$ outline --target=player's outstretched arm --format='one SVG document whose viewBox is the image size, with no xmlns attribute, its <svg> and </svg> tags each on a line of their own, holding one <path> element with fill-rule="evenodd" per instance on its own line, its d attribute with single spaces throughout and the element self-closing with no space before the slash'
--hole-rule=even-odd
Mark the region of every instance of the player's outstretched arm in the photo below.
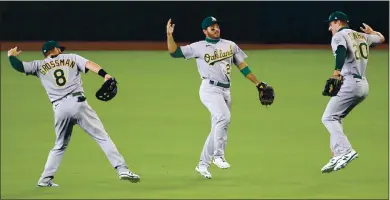
<svg viewBox="0 0 390 200">
<path fill-rule="evenodd" d="M 12 67 L 16 70 L 22 73 L 26 72 L 24 71 L 24 67 L 22 61 L 20 61 L 17 57 L 21 52 L 22 51 L 17 51 L 17 47 L 14 48 L 9 50 L 8 53 L 9 60 Z"/>
<path fill-rule="evenodd" d="M 245 61 L 243 61 L 237 66 L 242 74 L 248 79 L 255 84 L 257 89 L 259 93 L 259 99 L 262 105 L 271 105 L 273 104 L 275 95 L 273 87 L 268 85 L 264 82 L 257 80 L 256 76 L 252 73 L 249 67 Z"/>
<path fill-rule="evenodd" d="M 385 37 L 379 32 L 375 31 L 368 25 L 364 23 L 363 24 L 364 28 L 362 27 L 360 27 L 361 30 L 367 34 L 371 34 L 379 36 L 380 40 L 379 43 L 383 43 L 385 41 Z"/>
<path fill-rule="evenodd" d="M 167 44 L 168 50 L 171 56 L 175 58 L 180 58 L 185 56 L 183 54 L 180 47 L 178 47 L 174 40 L 173 35 L 174 28 L 175 24 L 172 25 L 171 23 L 171 19 L 169 19 L 169 20 L 166 27 L 167 35 Z"/>
<path fill-rule="evenodd" d="M 256 76 L 254 74 L 250 69 L 248 65 L 244 60 L 243 62 L 238 65 L 238 68 L 240 71 L 244 76 L 244 77 L 248 79 L 256 85 L 256 86 L 262 82 L 258 80 L 257 80 Z"/>
<path fill-rule="evenodd" d="M 104 71 L 104 69 L 97 64 L 91 61 L 88 61 L 86 64 L 86 68 L 97 74 L 101 76 L 105 79 L 105 81 L 111 78 L 113 78 L 108 73 Z"/>
</svg>

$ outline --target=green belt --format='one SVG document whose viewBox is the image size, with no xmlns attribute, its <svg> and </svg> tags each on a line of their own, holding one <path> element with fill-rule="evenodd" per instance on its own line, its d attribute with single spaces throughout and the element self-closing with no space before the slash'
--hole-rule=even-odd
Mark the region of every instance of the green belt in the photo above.
<svg viewBox="0 0 390 200">
<path fill-rule="evenodd" d="M 68 94 L 71 95 L 74 97 L 77 96 L 83 96 L 83 93 L 81 92 L 74 92 L 76 93 Z M 53 101 L 52 104 L 63 99 L 68 96 L 68 95 L 66 95 L 65 96 Z"/>
<path fill-rule="evenodd" d="M 353 74 L 354 79 L 355 78 L 362 79 L 362 76 L 355 74 Z"/>
<path fill-rule="evenodd" d="M 84 94 L 81 92 L 76 92 L 71 94 L 73 95 L 71 96 L 82 96 Z"/>
<path fill-rule="evenodd" d="M 217 86 L 225 88 L 230 88 L 230 84 L 223 83 L 211 80 L 210 79 L 209 83 L 215 85 L 215 82 Z"/>
</svg>

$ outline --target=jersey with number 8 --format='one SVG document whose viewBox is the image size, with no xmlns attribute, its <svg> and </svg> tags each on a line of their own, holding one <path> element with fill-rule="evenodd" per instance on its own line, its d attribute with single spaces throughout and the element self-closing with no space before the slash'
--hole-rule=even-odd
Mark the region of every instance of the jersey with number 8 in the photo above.
<svg viewBox="0 0 390 200">
<path fill-rule="evenodd" d="M 49 57 L 43 60 L 37 60 L 29 62 L 23 62 L 24 70 L 27 75 L 34 75 L 38 77 L 41 81 L 48 95 L 51 102 L 59 99 L 65 96 L 70 93 L 77 92 L 84 92 L 82 87 L 82 83 L 80 75 L 80 71 L 85 73 L 88 71 L 85 67 L 88 60 L 78 55 L 74 54 L 61 54 L 56 57 L 52 58 Z"/>
<path fill-rule="evenodd" d="M 376 35 L 361 33 L 355 31 L 350 29 L 341 29 L 332 37 L 332 41 L 331 43 L 334 54 L 339 45 L 344 46 L 347 50 L 347 56 L 340 75 L 346 76 L 347 75 L 356 74 L 366 78 L 366 67 L 368 62 L 369 52 L 369 48 L 374 42 L 375 44 L 380 43 L 380 38 Z"/>
</svg>

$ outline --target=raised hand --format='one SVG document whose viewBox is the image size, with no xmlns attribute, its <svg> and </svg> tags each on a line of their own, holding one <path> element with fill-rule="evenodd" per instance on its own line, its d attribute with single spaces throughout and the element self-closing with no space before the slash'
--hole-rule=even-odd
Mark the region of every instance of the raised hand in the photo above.
<svg viewBox="0 0 390 200">
<path fill-rule="evenodd" d="M 364 32 L 368 34 L 370 34 L 374 32 L 372 28 L 368 25 L 364 23 L 363 22 L 364 28 L 360 27 L 360 29 Z"/>
<path fill-rule="evenodd" d="M 17 51 L 17 47 L 15 47 L 11 49 L 8 51 L 8 56 L 18 56 L 21 52 L 22 51 Z"/>
<path fill-rule="evenodd" d="M 169 19 L 166 27 L 167 33 L 167 35 L 172 35 L 172 32 L 173 34 L 175 24 L 172 25 L 171 23 L 171 19 Z"/>
</svg>

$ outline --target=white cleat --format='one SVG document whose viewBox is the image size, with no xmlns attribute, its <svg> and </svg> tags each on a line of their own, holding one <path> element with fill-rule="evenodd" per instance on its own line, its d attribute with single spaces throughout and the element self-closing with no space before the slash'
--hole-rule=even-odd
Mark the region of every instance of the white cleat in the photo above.
<svg viewBox="0 0 390 200">
<path fill-rule="evenodd" d="M 47 182 L 43 183 L 43 182 L 37 184 L 37 187 L 59 187 L 59 185 L 50 181 L 51 182 Z"/>
<path fill-rule="evenodd" d="M 140 176 L 129 171 L 125 172 L 123 172 L 119 173 L 119 179 L 122 180 L 127 180 L 133 183 L 141 182 L 140 181 Z"/>
<path fill-rule="evenodd" d="M 341 160 L 340 158 L 334 168 L 334 171 L 337 171 L 341 169 L 346 167 L 351 161 L 357 158 L 358 158 L 358 153 L 354 150 L 350 150 L 352 151 L 348 153 L 341 156 Z"/>
<path fill-rule="evenodd" d="M 336 166 L 337 162 L 343 157 L 341 156 L 336 156 L 332 158 L 329 161 L 321 170 L 322 173 L 329 173 L 333 171 L 335 166 Z"/>
<path fill-rule="evenodd" d="M 216 158 L 218 159 L 214 159 L 213 162 L 216 166 L 222 169 L 225 169 L 230 168 L 230 164 L 223 158 Z"/>
<path fill-rule="evenodd" d="M 207 167 L 202 166 L 198 166 L 194 169 L 207 179 L 211 179 L 212 177 L 211 173 L 209 171 L 208 173 Z"/>
</svg>

